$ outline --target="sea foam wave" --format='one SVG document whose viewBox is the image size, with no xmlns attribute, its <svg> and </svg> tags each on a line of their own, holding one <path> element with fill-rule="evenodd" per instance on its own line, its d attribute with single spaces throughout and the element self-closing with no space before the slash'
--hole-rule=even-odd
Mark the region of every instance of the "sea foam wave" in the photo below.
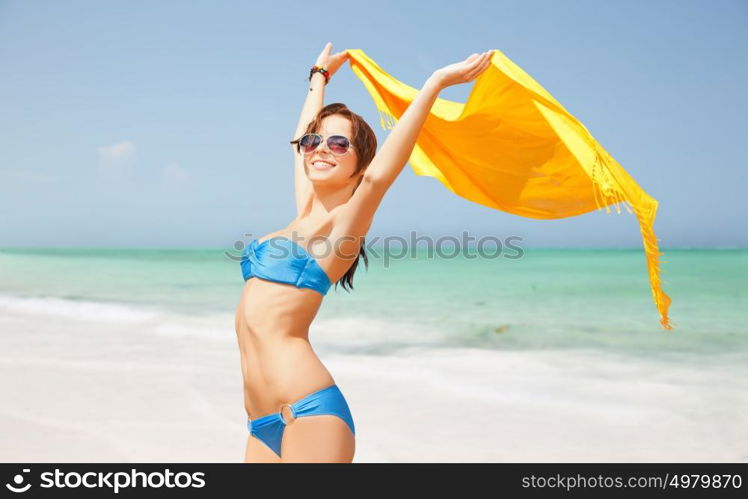
<svg viewBox="0 0 748 499">
<path fill-rule="evenodd" d="M 150 310 L 140 307 L 117 303 L 108 303 L 52 297 L 28 297 L 6 296 L 0 295 L 0 311 L 33 315 L 60 317 L 88 321 L 110 321 L 139 323 L 153 320 L 159 316 L 159 312 Z"/>
</svg>

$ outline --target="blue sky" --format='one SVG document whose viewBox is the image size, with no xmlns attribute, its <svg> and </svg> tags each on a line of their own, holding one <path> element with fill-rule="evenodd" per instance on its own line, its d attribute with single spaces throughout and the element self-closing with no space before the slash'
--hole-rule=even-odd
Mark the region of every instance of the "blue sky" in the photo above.
<svg viewBox="0 0 748 499">
<path fill-rule="evenodd" d="M 333 51 L 359 47 L 396 78 L 418 88 L 432 71 L 481 51 L 497 47 L 523 68 L 572 112 L 660 205 L 655 229 L 663 247 L 746 246 L 746 132 L 748 61 L 748 1 L 460 1 L 275 2 L 201 1 L 0 1 L 0 246 L 229 247 L 246 233 L 263 234 L 284 228 L 295 216 L 290 140 L 306 93 L 308 70 L 327 41 L 333 42 Z M 370 234 L 382 236 L 407 234 L 521 236 L 526 247 L 641 247 L 639 228 L 634 215 L 598 212 L 561 220 L 533 220 L 493 210 L 456 197 L 433 178 L 416 176 L 408 165 L 381 203 Z M 382 144 L 388 133 L 380 128 L 373 101 L 346 64 L 326 89 L 326 102 L 343 102 L 370 121 Z M 440 96 L 464 102 L 473 83 L 446 89 Z"/>
</svg>

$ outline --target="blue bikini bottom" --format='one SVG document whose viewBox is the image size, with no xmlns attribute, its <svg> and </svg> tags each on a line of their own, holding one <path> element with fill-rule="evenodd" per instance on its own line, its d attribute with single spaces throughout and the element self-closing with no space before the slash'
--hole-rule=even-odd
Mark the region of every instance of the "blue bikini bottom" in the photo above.
<svg viewBox="0 0 748 499">
<path fill-rule="evenodd" d="M 262 441 L 280 457 L 281 453 L 281 443 L 286 423 L 281 412 L 284 406 L 290 407 L 294 418 L 316 415 L 335 415 L 347 423 L 351 431 L 355 436 L 355 427 L 349 407 L 338 385 L 334 384 L 312 393 L 291 404 L 283 404 L 279 412 L 269 414 L 253 420 L 248 419 L 247 424 L 250 434 Z"/>
</svg>

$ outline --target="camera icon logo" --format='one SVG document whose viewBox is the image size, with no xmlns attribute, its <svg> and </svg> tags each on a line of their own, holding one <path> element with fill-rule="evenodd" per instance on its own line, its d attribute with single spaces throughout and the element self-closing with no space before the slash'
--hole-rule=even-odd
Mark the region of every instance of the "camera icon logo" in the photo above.
<svg viewBox="0 0 748 499">
<path fill-rule="evenodd" d="M 9 483 L 6 483 L 6 487 L 11 491 L 15 493 L 22 493 L 27 491 L 31 488 L 31 484 L 27 483 L 26 485 L 22 485 L 24 481 L 24 476 L 21 474 L 16 474 L 12 479 L 13 484 Z M 22 472 L 26 473 L 30 472 L 30 469 L 23 469 Z"/>
</svg>

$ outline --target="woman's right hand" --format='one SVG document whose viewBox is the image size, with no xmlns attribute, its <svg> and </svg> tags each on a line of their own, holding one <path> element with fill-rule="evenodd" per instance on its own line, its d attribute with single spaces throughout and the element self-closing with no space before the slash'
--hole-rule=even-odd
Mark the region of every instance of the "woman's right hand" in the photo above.
<svg viewBox="0 0 748 499">
<path fill-rule="evenodd" d="M 318 57 L 315 64 L 324 67 L 331 77 L 343 64 L 349 57 L 348 51 L 339 52 L 332 55 L 330 54 L 332 47 L 332 42 L 328 42 Z"/>
<path fill-rule="evenodd" d="M 464 60 L 457 63 L 454 63 L 435 71 L 432 75 L 442 89 L 453 85 L 470 82 L 485 71 L 489 66 L 494 50 L 489 50 L 479 55 L 475 53 L 471 55 Z"/>
</svg>

